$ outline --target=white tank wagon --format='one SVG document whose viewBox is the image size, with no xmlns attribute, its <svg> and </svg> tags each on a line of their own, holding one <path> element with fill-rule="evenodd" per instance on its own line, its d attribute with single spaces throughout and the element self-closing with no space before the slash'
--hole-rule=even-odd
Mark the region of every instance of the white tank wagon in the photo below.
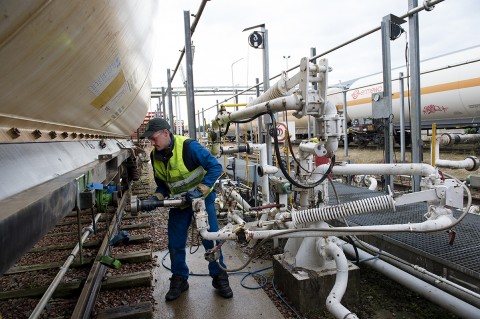
<svg viewBox="0 0 480 319">
<path fill-rule="evenodd" d="M 480 122 L 480 45 L 422 61 L 420 65 L 421 69 L 421 122 L 423 130 L 431 128 L 432 123 L 436 123 L 438 128 L 477 127 Z M 347 91 L 346 99 L 348 108 L 347 113 L 348 122 L 356 121 L 354 127 L 366 123 L 372 123 L 372 93 L 383 92 L 382 73 L 377 73 L 372 75 L 349 81 L 350 85 Z M 397 76 L 402 71 L 405 78 L 408 74 L 404 67 L 392 69 L 392 93 L 392 99 L 393 121 L 395 125 L 399 126 L 401 105 L 400 96 L 400 83 Z M 295 129 L 297 138 L 303 138 L 307 137 L 308 117 L 297 118 L 292 115 L 293 111 L 288 111 L 287 120 L 295 122 Z M 338 111 L 343 112 L 344 99 L 342 89 L 332 87 L 327 90 L 327 98 L 336 106 Z M 405 125 L 407 129 L 410 128 L 407 79 L 404 78 L 404 95 Z M 241 131 L 242 135 L 253 129 L 254 133 L 258 131 L 257 121 L 241 125 Z M 280 112 L 278 116 L 279 121 L 285 121 L 283 116 Z M 313 133 L 313 119 L 310 119 L 310 127 Z M 234 130 L 230 129 L 230 133 L 234 135 Z M 374 130 L 373 124 L 370 129 Z"/>
<path fill-rule="evenodd" d="M 480 45 L 422 61 L 420 65 L 421 79 L 421 118 L 422 128 L 429 128 L 433 122 L 440 128 L 467 127 L 477 127 L 480 120 Z M 348 110 L 347 115 L 349 120 L 372 118 L 372 94 L 383 91 L 382 72 L 368 76 L 360 78 L 352 82 L 347 93 L 347 104 Z M 401 101 L 400 96 L 400 83 L 398 76 L 401 71 L 406 78 L 407 72 L 404 67 L 392 69 L 392 102 L 393 120 L 397 125 L 400 120 Z M 409 128 L 409 112 L 407 79 L 404 78 L 404 87 L 405 123 Z"/>
<path fill-rule="evenodd" d="M 0 91 L 0 173 L 3 182 L 0 187 L 0 232 L 4 234 L 0 239 L 0 275 L 64 216 L 79 205 L 78 194 L 85 191 L 87 183 L 120 184 L 130 178 L 127 173 L 138 161 L 138 153 L 128 136 L 142 123 L 150 103 L 150 71 L 153 58 L 153 29 L 158 2 L 139 0 L 112 2 L 103 0 L 41 1 L 3 0 L 0 4 Z"/>
<path fill-rule="evenodd" d="M 112 5 L 105 1 L 72 1 L 67 5 L 60 1 L 24 1 L 6 0 L 0 5 L 2 12 L 0 35 L 0 85 L 2 92 L 0 96 L 0 125 L 2 129 L 1 142 L 12 142 L 8 130 L 15 127 L 19 130 L 14 142 L 25 139 L 31 130 L 63 132 L 105 135 L 128 136 L 141 124 L 149 106 L 150 94 L 149 72 L 153 53 L 149 38 L 152 32 L 152 3 L 139 1 L 118 2 Z"/>
</svg>

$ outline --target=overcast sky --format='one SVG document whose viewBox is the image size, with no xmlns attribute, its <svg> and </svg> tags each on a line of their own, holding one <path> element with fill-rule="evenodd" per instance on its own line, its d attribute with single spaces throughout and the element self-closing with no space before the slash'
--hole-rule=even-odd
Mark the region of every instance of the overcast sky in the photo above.
<svg viewBox="0 0 480 319">
<path fill-rule="evenodd" d="M 400 16 L 408 12 L 408 0 L 298 0 L 294 1 L 278 0 L 210 0 L 206 5 L 192 38 L 195 49 L 193 68 L 195 87 L 206 86 L 229 86 L 233 85 L 253 86 L 257 77 L 263 82 L 262 51 L 249 46 L 248 37 L 254 30 L 242 32 L 245 28 L 261 24 L 268 30 L 270 74 L 271 78 L 286 69 L 299 64 L 301 57 L 310 57 L 310 48 L 315 47 L 318 55 L 380 25 L 382 18 L 389 14 Z M 419 13 L 420 33 L 420 60 L 480 44 L 480 38 L 477 31 L 480 18 L 480 0 L 445 0 L 429 12 L 423 11 Z M 174 70 L 185 42 L 184 11 L 195 14 L 201 4 L 201 0 L 170 0 L 160 2 L 160 12 L 157 19 L 159 34 L 156 40 L 155 55 L 152 76 L 153 87 L 166 86 L 166 69 Z M 380 31 L 325 56 L 333 70 L 329 74 L 329 85 L 379 72 L 382 68 Z M 391 43 L 392 67 L 405 65 L 405 47 L 409 37 L 403 36 Z M 195 100 L 197 110 L 214 105 L 221 97 L 212 97 Z M 181 71 L 175 76 L 173 87 L 181 86 Z M 408 22 L 401 26 L 408 32 Z M 183 110 L 186 101 L 179 101 Z M 190 17 L 192 24 L 195 17 Z M 185 69 L 185 58 L 182 64 Z"/>
</svg>

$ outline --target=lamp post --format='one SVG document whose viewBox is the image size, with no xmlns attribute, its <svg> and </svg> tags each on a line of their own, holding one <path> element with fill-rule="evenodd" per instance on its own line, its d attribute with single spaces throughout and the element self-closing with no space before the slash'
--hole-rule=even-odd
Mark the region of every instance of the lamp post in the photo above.
<svg viewBox="0 0 480 319">
<path fill-rule="evenodd" d="M 231 64 L 232 83 L 232 90 L 234 95 L 235 93 L 235 103 L 239 104 L 238 103 L 237 89 L 236 91 L 235 89 L 234 80 L 233 65 L 242 60 L 243 60 L 243 57 L 242 57 Z M 240 143 L 240 128 L 238 122 L 236 125 L 236 137 L 237 145 L 241 144 Z M 236 106 L 235 108 L 236 112 L 238 110 L 238 106 Z M 228 132 L 225 133 L 228 134 Z M 238 156 L 239 158 L 239 153 Z"/>
<path fill-rule="evenodd" d="M 288 70 L 288 59 L 292 56 L 288 55 L 287 56 L 283 56 L 283 57 L 286 61 L 286 70 Z"/>
<path fill-rule="evenodd" d="M 234 75 L 233 68 L 234 64 L 235 64 L 240 61 L 243 60 L 243 57 L 242 57 L 231 64 L 231 68 L 232 84 L 232 92 L 234 89 Z"/>
</svg>

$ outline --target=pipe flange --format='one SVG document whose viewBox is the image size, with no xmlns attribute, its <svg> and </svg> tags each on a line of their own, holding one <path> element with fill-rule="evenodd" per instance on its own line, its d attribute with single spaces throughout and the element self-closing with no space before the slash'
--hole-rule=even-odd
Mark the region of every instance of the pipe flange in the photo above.
<svg viewBox="0 0 480 319">
<path fill-rule="evenodd" d="M 138 213 L 138 200 L 136 195 L 132 195 L 130 201 L 131 213 L 133 214 Z"/>
<path fill-rule="evenodd" d="M 468 169 L 465 170 L 469 171 L 475 171 L 479 169 L 480 167 L 480 162 L 478 158 L 474 156 L 469 156 L 465 159 L 470 159 L 474 162 L 474 166 L 472 168 Z"/>
<path fill-rule="evenodd" d="M 431 11 L 433 10 L 435 6 L 434 5 L 430 5 L 429 1 L 430 2 L 431 1 L 425 0 L 424 0 L 423 4 L 425 11 Z"/>
</svg>

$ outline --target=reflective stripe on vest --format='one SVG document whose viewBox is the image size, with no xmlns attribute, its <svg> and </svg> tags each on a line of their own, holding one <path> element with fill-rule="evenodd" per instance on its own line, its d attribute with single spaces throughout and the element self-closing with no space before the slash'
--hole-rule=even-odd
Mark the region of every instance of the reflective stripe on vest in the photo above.
<svg viewBox="0 0 480 319">
<path fill-rule="evenodd" d="M 170 194 L 175 195 L 191 190 L 201 183 L 206 172 L 201 165 L 191 171 L 188 170 L 183 160 L 183 144 L 189 138 L 182 136 L 174 135 L 174 144 L 172 152 L 173 154 L 166 165 L 163 161 L 155 159 L 155 154 L 153 154 L 154 164 L 154 173 L 156 177 L 164 181 L 169 188 Z"/>
</svg>

